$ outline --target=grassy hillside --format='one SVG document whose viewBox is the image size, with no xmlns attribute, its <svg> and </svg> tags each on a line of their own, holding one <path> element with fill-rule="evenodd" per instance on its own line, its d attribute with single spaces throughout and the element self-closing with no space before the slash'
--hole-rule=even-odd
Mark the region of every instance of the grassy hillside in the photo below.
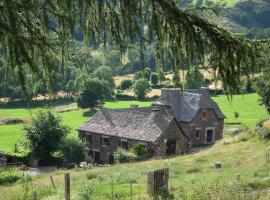
<svg viewBox="0 0 270 200">
<path fill-rule="evenodd" d="M 111 199 L 111 179 L 114 183 L 114 192 L 116 199 L 130 199 L 130 181 L 133 180 L 133 199 L 147 199 L 146 190 L 146 174 L 151 170 L 158 169 L 164 167 L 169 167 L 170 180 L 169 181 L 169 189 L 172 195 L 177 199 L 230 199 L 269 199 L 269 193 L 265 192 L 270 188 L 270 158 L 266 156 L 270 149 L 270 141 L 259 141 L 257 136 L 250 132 L 233 137 L 229 136 L 208 149 L 202 150 L 201 152 L 165 160 L 152 160 L 144 162 L 127 164 L 116 165 L 108 167 L 94 168 L 87 170 L 78 169 L 70 170 L 71 176 L 72 199 L 79 199 L 77 194 L 88 189 L 94 199 Z M 64 171 L 58 171 L 51 174 L 55 181 L 57 190 L 53 190 L 50 181 L 49 176 L 45 175 L 34 179 L 30 184 L 30 188 L 38 192 L 39 197 L 50 196 L 50 199 L 61 199 L 63 196 L 63 189 Z M 1 195 L 0 199 L 7 200 L 16 199 L 23 190 L 21 182 L 10 186 L 0 186 Z M 215 170 L 214 163 L 218 161 L 222 162 L 222 170 Z M 240 175 L 240 181 L 236 181 L 237 175 Z M 257 176 L 253 176 L 256 172 Z"/>
<path fill-rule="evenodd" d="M 199 7 L 204 6 L 208 6 L 214 3 L 222 2 L 226 4 L 220 6 L 219 11 L 219 16 L 213 16 L 209 17 L 209 21 L 216 24 L 221 27 L 231 31 L 231 32 L 238 33 L 246 35 L 246 37 L 251 38 L 268 38 L 270 35 L 270 21 L 268 20 L 270 9 L 270 0 L 184 0 L 180 2 L 180 6 L 184 7 L 191 4 Z"/>
</svg>

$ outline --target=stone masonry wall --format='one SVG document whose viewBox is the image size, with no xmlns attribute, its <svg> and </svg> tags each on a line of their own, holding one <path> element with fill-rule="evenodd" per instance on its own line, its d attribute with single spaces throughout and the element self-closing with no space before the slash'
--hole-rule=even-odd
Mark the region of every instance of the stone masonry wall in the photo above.
<svg viewBox="0 0 270 200">
<path fill-rule="evenodd" d="M 155 143 L 146 142 L 142 142 L 147 146 L 145 147 L 152 149 L 157 156 L 165 156 L 166 154 L 166 144 L 164 143 L 164 139 L 170 140 L 175 139 L 176 141 L 176 154 L 180 154 L 187 153 L 189 150 L 188 138 L 184 137 L 175 120 L 173 120 L 171 124 L 169 126 Z M 100 159 L 101 163 L 109 163 L 110 161 L 110 155 L 114 155 L 114 153 L 116 150 L 121 140 L 121 138 L 113 136 L 109 136 L 103 135 L 109 138 L 109 141 L 110 145 L 108 146 L 104 146 L 100 144 L 100 139 L 102 135 L 103 134 L 89 133 L 79 132 L 79 137 L 87 142 L 87 136 L 88 138 L 90 134 L 91 136 L 91 143 L 89 143 L 90 150 L 93 151 L 99 151 L 100 153 Z M 128 140 L 129 148 L 133 144 L 137 142 L 141 142 L 142 141 L 132 140 L 128 139 L 127 142 Z"/>
<path fill-rule="evenodd" d="M 218 119 L 213 109 L 209 109 L 207 110 L 200 110 L 198 113 L 191 122 L 188 123 L 180 122 L 180 124 L 185 133 L 190 139 L 192 143 L 193 146 L 206 144 L 210 144 L 206 142 L 206 134 L 207 128 L 213 128 L 214 132 L 214 137 L 213 142 L 214 144 L 216 140 L 223 138 L 223 130 L 224 120 L 222 119 L 223 120 Z M 198 139 L 194 138 L 194 135 L 196 131 L 196 129 L 200 129 L 200 138 Z M 203 116 L 203 111 L 207 111 L 207 115 L 205 119 L 203 119 L 202 114 Z"/>
</svg>

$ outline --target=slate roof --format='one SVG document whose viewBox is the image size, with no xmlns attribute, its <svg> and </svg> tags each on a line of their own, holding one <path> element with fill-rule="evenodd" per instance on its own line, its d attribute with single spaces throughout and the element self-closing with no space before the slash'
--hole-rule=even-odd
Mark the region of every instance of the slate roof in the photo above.
<svg viewBox="0 0 270 200">
<path fill-rule="evenodd" d="M 164 131 L 174 119 L 174 117 L 168 113 L 162 107 L 157 110 L 155 106 L 150 107 L 133 108 L 119 109 L 108 109 L 104 108 L 97 112 L 91 119 L 80 126 L 77 130 L 114 136 L 142 141 L 151 142 L 155 142 Z"/>
<path fill-rule="evenodd" d="M 172 109 L 177 120 L 184 122 L 190 122 L 196 116 L 197 112 L 201 109 L 213 109 L 219 119 L 224 119 L 225 117 L 221 111 L 216 103 L 211 98 L 206 91 L 206 89 L 202 89 L 183 92 L 182 92 L 178 89 L 166 88 L 162 88 L 161 91 L 161 97 L 152 105 L 160 105 L 171 108 Z"/>
</svg>

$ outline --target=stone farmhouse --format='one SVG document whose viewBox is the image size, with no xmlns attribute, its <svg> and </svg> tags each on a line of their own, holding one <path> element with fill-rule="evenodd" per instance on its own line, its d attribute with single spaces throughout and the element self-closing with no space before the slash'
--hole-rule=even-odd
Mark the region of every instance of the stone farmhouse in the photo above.
<svg viewBox="0 0 270 200">
<path fill-rule="evenodd" d="M 139 107 L 133 104 L 131 108 L 121 109 L 109 109 L 103 108 L 99 111 L 88 121 L 83 124 L 77 129 L 79 133 L 79 137 L 88 144 L 88 155 L 96 163 L 114 163 L 114 153 L 118 147 L 126 149 L 130 148 L 134 143 L 138 142 L 142 143 L 156 156 L 161 156 L 178 155 L 190 152 L 190 146 L 213 144 L 217 140 L 223 137 L 224 116 L 215 102 L 210 97 L 207 88 L 182 92 L 178 89 L 162 88 L 160 98 L 149 107 Z"/>
<path fill-rule="evenodd" d="M 187 153 L 189 150 L 189 139 L 184 133 L 175 117 L 166 112 L 165 108 L 156 108 L 156 106 L 138 108 L 140 107 L 133 106 L 132 108 L 124 109 L 102 109 L 93 116 L 92 119 L 84 123 L 77 129 L 79 133 L 79 137 L 86 141 L 89 145 L 88 155 L 93 159 L 95 163 L 114 163 L 114 153 L 119 146 L 124 149 L 128 149 L 133 144 L 137 142 L 143 143 L 147 149 L 149 149 L 156 156 L 168 156 L 170 155 Z"/>
<path fill-rule="evenodd" d="M 188 137 L 191 141 L 193 146 L 200 145 L 207 145 L 215 143 L 215 141 L 223 137 L 224 116 L 216 102 L 213 101 L 209 95 L 209 88 L 205 87 L 200 88 L 202 89 L 195 89 L 182 92 L 178 89 L 161 88 L 161 97 L 153 104 L 158 107 L 162 107 L 168 112 L 176 118 L 184 132 Z"/>
</svg>

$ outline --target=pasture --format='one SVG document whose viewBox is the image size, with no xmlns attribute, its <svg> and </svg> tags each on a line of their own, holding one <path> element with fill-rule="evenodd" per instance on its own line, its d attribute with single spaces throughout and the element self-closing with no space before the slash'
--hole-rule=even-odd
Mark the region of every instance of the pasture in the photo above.
<svg viewBox="0 0 270 200">
<path fill-rule="evenodd" d="M 145 161 L 136 163 L 116 164 L 112 166 L 102 167 L 96 167 L 86 170 L 79 168 L 67 171 L 71 174 L 71 193 L 72 199 L 82 199 L 80 195 L 88 193 L 93 199 L 111 199 L 112 179 L 114 184 L 113 188 L 115 199 L 130 199 L 130 181 L 133 180 L 133 199 L 148 199 L 146 193 L 146 176 L 149 171 L 161 168 L 165 166 L 169 168 L 169 192 L 177 199 L 208 199 L 209 195 L 215 198 L 210 199 L 247 199 L 245 195 L 249 195 L 249 199 L 268 199 L 270 194 L 266 192 L 270 184 L 270 169 L 269 160 L 266 156 L 269 151 L 269 141 L 260 141 L 256 135 L 250 131 L 233 137 L 226 137 L 212 146 L 197 153 L 186 155 L 165 160 L 161 159 Z M 56 190 L 53 189 L 48 175 L 43 175 L 33 179 L 29 184 L 30 191 L 36 190 L 39 198 L 49 197 L 48 199 L 63 199 L 64 186 L 64 174 L 67 170 L 61 170 L 51 174 L 56 184 Z M 1 195 L 0 200 L 14 200 L 19 198 L 19 195 L 24 194 L 25 190 L 21 183 L 19 182 L 12 185 L 6 186 L 0 186 Z M 214 164 L 218 161 L 222 162 L 222 169 L 218 170 L 214 168 Z M 240 174 L 240 181 L 236 180 Z"/>
<path fill-rule="evenodd" d="M 223 112 L 226 116 L 226 122 L 241 122 L 242 124 L 250 127 L 255 126 L 256 123 L 261 120 L 269 117 L 264 107 L 259 104 L 257 94 L 248 94 L 244 95 L 234 95 L 231 103 L 228 101 L 227 96 L 223 95 L 219 96 L 214 96 L 213 98 L 218 104 Z M 0 125 L 0 151 L 12 152 L 14 147 L 15 143 L 23 139 L 23 128 L 24 124 L 18 124 L 16 125 Z M 89 112 L 89 110 L 76 109 L 71 111 L 59 113 L 62 118 L 64 124 L 68 125 L 71 129 L 73 136 L 77 136 L 76 128 L 82 123 L 88 120 L 95 112 Z M 19 107 L 16 107 L 0 107 L 0 118 L 7 118 L 11 117 L 18 118 L 30 119 L 32 115 L 36 113 L 40 109 L 43 107 L 28 108 L 23 106 Z M 108 101 L 105 103 L 105 107 L 110 108 L 128 108 L 132 104 L 137 104 L 140 106 L 149 106 L 153 102 L 147 101 Z M 234 119 L 234 111 L 239 112 L 240 115 L 238 119 Z"/>
</svg>

